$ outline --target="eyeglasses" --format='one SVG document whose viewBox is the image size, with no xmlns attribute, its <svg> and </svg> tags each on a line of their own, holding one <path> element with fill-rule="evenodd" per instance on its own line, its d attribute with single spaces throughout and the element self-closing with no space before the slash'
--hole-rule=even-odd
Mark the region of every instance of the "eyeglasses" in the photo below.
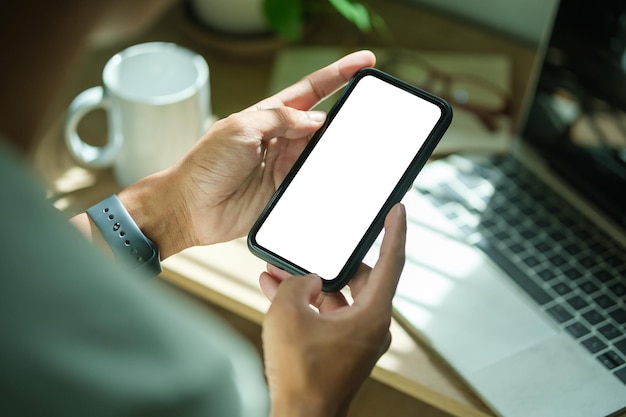
<svg viewBox="0 0 626 417">
<path fill-rule="evenodd" d="M 487 129 L 495 132 L 498 128 L 497 120 L 499 116 L 511 114 L 511 98 L 509 93 L 498 85 L 482 77 L 467 73 L 450 73 L 437 68 L 417 54 L 406 51 L 394 51 L 378 65 L 380 69 L 441 97 L 456 107 L 470 112 L 480 119 Z"/>
</svg>

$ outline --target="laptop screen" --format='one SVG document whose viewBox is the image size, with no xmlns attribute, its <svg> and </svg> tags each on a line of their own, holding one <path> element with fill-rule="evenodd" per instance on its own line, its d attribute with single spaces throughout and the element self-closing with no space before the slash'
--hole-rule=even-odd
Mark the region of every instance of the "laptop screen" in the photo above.
<svg viewBox="0 0 626 417">
<path fill-rule="evenodd" d="M 593 2 L 582 0 L 565 0 L 559 5 L 534 96 L 522 134 L 545 158 L 555 172 L 621 226 L 626 227 L 626 200 L 623 195 L 626 190 L 626 3 L 622 0 L 598 0 Z"/>
</svg>

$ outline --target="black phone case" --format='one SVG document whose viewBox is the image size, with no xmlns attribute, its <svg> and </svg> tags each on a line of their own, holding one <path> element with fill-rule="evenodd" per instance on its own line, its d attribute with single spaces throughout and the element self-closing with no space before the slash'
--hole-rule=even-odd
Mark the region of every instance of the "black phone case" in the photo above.
<svg viewBox="0 0 626 417">
<path fill-rule="evenodd" d="M 255 238 L 256 234 L 268 215 L 289 185 L 340 109 L 360 79 L 366 76 L 374 76 L 404 90 L 420 97 L 438 106 L 441 110 L 442 115 L 421 148 L 412 161 L 380 210 L 368 229 L 336 278 L 328 280 L 323 280 L 323 290 L 327 292 L 339 291 L 345 285 L 356 271 L 365 256 L 383 228 L 385 218 L 388 212 L 396 203 L 400 202 L 431 155 L 450 124 L 452 119 L 452 109 L 446 101 L 430 93 L 411 85 L 375 68 L 365 68 L 356 73 L 346 86 L 338 99 L 329 112 L 325 123 L 314 135 L 286 177 L 268 203 L 248 234 L 247 242 L 249 249 L 253 254 L 267 262 L 296 275 L 305 275 L 310 273 L 277 254 L 267 250 L 258 244 Z"/>
</svg>

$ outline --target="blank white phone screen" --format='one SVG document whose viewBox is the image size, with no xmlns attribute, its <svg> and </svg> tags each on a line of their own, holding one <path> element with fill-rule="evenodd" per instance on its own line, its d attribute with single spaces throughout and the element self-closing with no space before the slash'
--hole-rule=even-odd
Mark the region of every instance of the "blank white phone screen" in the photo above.
<svg viewBox="0 0 626 417">
<path fill-rule="evenodd" d="M 294 264 L 327 280 L 336 278 L 410 164 L 441 117 L 441 109 L 436 105 L 373 76 L 367 75 L 360 80 L 270 213 L 256 235 L 257 244 Z"/>
</svg>

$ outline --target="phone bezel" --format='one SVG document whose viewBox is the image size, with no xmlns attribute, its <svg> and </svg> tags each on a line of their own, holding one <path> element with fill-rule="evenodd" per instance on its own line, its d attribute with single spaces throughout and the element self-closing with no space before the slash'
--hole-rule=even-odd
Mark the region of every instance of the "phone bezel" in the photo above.
<svg viewBox="0 0 626 417">
<path fill-rule="evenodd" d="M 417 153 L 394 188 L 346 262 L 336 278 L 330 279 L 323 279 L 323 290 L 327 292 L 338 291 L 344 286 L 356 271 L 365 256 L 383 228 L 385 218 L 388 212 L 396 203 L 400 202 L 429 158 L 452 121 L 452 109 L 446 101 L 430 93 L 405 82 L 380 70 L 373 68 L 365 68 L 358 71 L 348 83 L 334 105 L 328 113 L 325 123 L 313 136 L 281 184 L 273 195 L 248 234 L 247 243 L 249 250 L 256 256 L 290 273 L 298 275 L 304 275 L 311 273 L 285 258 L 259 245 L 256 239 L 256 235 L 269 214 L 292 181 L 343 105 L 360 80 L 367 76 L 374 76 L 394 86 L 417 96 L 439 107 L 441 111 L 441 116 Z"/>
</svg>

